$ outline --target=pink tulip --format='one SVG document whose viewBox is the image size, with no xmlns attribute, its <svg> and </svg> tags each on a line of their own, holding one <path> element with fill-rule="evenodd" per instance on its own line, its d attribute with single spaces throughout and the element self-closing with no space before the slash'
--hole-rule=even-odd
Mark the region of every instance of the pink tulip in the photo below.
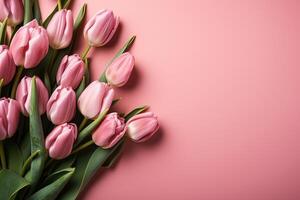
<svg viewBox="0 0 300 200">
<path fill-rule="evenodd" d="M 61 62 L 56 76 L 57 84 L 67 88 L 69 86 L 75 89 L 79 86 L 84 74 L 84 63 L 81 58 L 78 54 L 73 54 L 75 55 L 67 56 L 69 55 L 64 56 L 64 57 Z"/>
<path fill-rule="evenodd" d="M 106 76 L 108 83 L 117 87 L 120 87 L 126 84 L 129 79 L 130 76 L 134 66 L 134 58 L 130 53 L 126 52 L 127 53 L 124 53 L 116 59 L 113 62 L 107 69 L 106 72 Z"/>
<path fill-rule="evenodd" d="M 62 124 L 68 122 L 74 117 L 76 110 L 76 95 L 74 91 L 71 87 L 66 87 L 58 86 L 51 96 L 47 104 L 47 114 L 48 118 L 53 124 L 57 125 Z"/>
<path fill-rule="evenodd" d="M 55 49 L 62 49 L 68 47 L 71 42 L 73 34 L 73 18 L 72 11 L 70 10 L 63 9 L 57 12 L 56 12 L 47 27 L 47 31 L 49 38 L 50 46 Z"/>
<path fill-rule="evenodd" d="M 133 116 L 127 123 L 127 133 L 130 139 L 136 142 L 143 142 L 147 140 L 155 134 L 159 128 L 159 126 L 157 118 L 152 112 L 146 112 Z"/>
<path fill-rule="evenodd" d="M 115 17 L 112 11 L 110 10 L 100 10 L 95 16 L 91 18 L 85 26 L 84 31 L 84 36 L 88 41 L 90 46 L 96 47 L 103 46 L 109 42 L 113 36 L 119 24 L 119 17 Z"/>
<path fill-rule="evenodd" d="M 70 123 L 66 123 L 55 127 L 51 132 L 46 138 L 45 142 L 45 146 L 48 151 L 50 157 L 57 160 L 65 158 L 72 152 L 73 145 L 77 137 L 77 128 L 76 124 Z"/>
<path fill-rule="evenodd" d="M 100 125 L 95 131 L 92 136 L 92 138 L 96 145 L 97 145 L 105 149 L 113 147 L 118 141 L 122 138 L 126 131 L 125 126 L 125 121 L 123 118 L 119 117 L 117 113 L 109 113 L 105 118 Z"/>
<path fill-rule="evenodd" d="M 12 57 L 10 51 L 9 51 L 7 46 L 5 45 L 0 45 L 0 80 L 3 79 L 3 85 L 7 85 L 13 78 L 16 70 L 16 66 L 15 65 Z"/>
<path fill-rule="evenodd" d="M 8 98 L 1 98 L 0 101 L 0 140 L 4 140 L 4 139 L 12 137 L 15 133 L 18 127 L 20 112 L 20 108 L 19 104 L 16 100 Z"/>
<path fill-rule="evenodd" d="M 43 27 L 39 26 L 37 21 L 33 20 L 22 27 L 18 30 L 12 40 L 10 47 L 15 64 L 19 66 L 24 66 L 24 68 L 32 68 L 38 65 L 41 60 L 45 57 L 48 51 L 49 42 L 47 32 Z"/>
<path fill-rule="evenodd" d="M 78 100 L 78 106 L 81 113 L 86 117 L 92 119 L 96 117 L 102 112 L 107 109 L 109 109 L 112 103 L 114 96 L 114 90 L 111 88 L 106 84 L 98 81 L 93 81 L 95 82 L 90 83 L 87 88 L 83 91 Z"/>
<path fill-rule="evenodd" d="M 24 76 L 26 77 L 23 77 L 19 84 L 17 88 L 16 95 L 16 99 L 19 103 L 20 104 L 22 113 L 26 116 L 27 116 L 30 111 L 31 93 L 31 86 L 32 78 L 30 77 Z M 37 77 L 36 78 L 36 84 L 38 97 L 39 109 L 39 113 L 41 116 L 44 112 L 45 114 L 47 102 L 49 98 L 48 91 L 47 89 L 41 80 Z"/>
<path fill-rule="evenodd" d="M 24 15 L 24 11 L 22 0 L 0 0 L 0 20 L 3 21 L 6 17 L 8 20 L 8 24 L 14 26 L 19 24 L 23 21 Z"/>
</svg>

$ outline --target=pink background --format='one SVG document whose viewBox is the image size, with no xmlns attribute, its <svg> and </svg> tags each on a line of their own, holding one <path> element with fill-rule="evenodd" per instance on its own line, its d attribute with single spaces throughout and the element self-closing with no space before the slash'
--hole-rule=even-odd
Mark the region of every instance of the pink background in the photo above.
<svg viewBox="0 0 300 200">
<path fill-rule="evenodd" d="M 136 70 L 128 86 L 119 90 L 118 95 L 123 98 L 118 108 L 126 112 L 136 105 L 147 104 L 151 105 L 151 110 L 159 115 L 161 126 L 161 132 L 149 142 L 139 145 L 128 143 L 122 157 L 114 168 L 100 172 L 88 189 L 81 197 L 85 200 L 93 200 L 97 199 L 114 200 L 118 199 L 143 200 L 163 199 L 168 200 L 196 199 L 211 200 L 300 200 L 300 194 L 300 82 L 300 2 L 296 0 L 175 0 L 153 0 L 149 1 L 133 0 L 85 0 L 88 4 L 88 18 L 101 8 L 110 8 L 121 17 L 122 26 L 114 41 L 108 47 L 92 51 L 92 78 L 97 79 L 104 65 L 132 34 L 137 34 L 137 39 L 131 51 L 136 56 Z M 42 6 L 46 14 L 54 4 L 46 3 Z M 76 15 L 79 7 L 84 1 L 76 0 L 74 6 Z M 84 47 L 82 42 L 78 52 Z"/>
</svg>

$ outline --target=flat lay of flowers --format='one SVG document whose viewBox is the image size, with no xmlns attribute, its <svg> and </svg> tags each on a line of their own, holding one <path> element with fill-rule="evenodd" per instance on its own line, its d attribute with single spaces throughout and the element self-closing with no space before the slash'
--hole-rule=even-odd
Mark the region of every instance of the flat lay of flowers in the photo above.
<svg viewBox="0 0 300 200">
<path fill-rule="evenodd" d="M 119 26 L 120 20 L 119 16 L 111 10 L 103 9 L 99 11 L 84 24 L 87 6 L 85 3 L 77 14 L 73 13 L 70 9 L 71 0 L 58 0 L 56 5 L 46 19 L 42 20 L 39 0 L 0 0 L 0 124 L 0 200 L 19 200 L 23 199 L 34 200 L 77 200 L 80 194 L 101 167 L 109 168 L 116 161 L 125 145 L 125 140 L 140 143 L 149 140 L 159 129 L 158 117 L 152 112 L 148 110 L 148 106 L 138 106 L 128 113 L 112 111 L 111 107 L 122 100 L 117 98 L 115 88 L 124 86 L 128 81 L 135 65 L 135 58 L 129 51 L 131 46 L 134 42 L 135 36 L 130 37 L 120 50 L 103 67 L 103 72 L 97 80 L 90 80 L 89 63 L 92 58 L 88 55 L 92 48 L 101 48 L 110 42 Z M 86 47 L 84 51 L 75 53 L 74 46 L 78 38 L 78 31 L 83 31 Z"/>
</svg>

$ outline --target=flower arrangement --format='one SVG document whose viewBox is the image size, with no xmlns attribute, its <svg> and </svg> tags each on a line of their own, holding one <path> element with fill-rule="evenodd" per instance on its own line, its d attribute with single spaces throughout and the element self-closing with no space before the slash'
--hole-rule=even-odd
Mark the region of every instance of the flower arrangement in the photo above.
<svg viewBox="0 0 300 200">
<path fill-rule="evenodd" d="M 55 199 L 66 200 L 76 199 L 99 168 L 104 167 L 110 167 L 120 154 L 126 137 L 135 142 L 142 142 L 148 140 L 159 128 L 157 117 L 151 112 L 146 112 L 147 106 L 137 107 L 127 114 L 109 111 L 112 105 L 117 103 L 114 87 L 120 87 L 126 84 L 134 67 L 135 59 L 128 51 L 134 41 L 135 37 L 131 37 L 106 66 L 104 71 L 98 80 L 90 81 L 89 70 L 89 59 L 88 54 L 90 49 L 104 46 L 111 40 L 119 25 L 119 19 L 111 10 L 101 10 L 84 25 L 83 33 L 88 46 L 81 55 L 72 53 L 74 44 L 82 27 L 86 12 L 87 4 L 83 5 L 74 21 L 72 11 L 68 9 L 71 0 L 58 0 L 55 8 L 46 19 L 42 21 L 38 0 L 0 0 L 0 91 L 1 95 L 0 104 L 0 155 L 1 159 L 0 172 L 0 200 L 26 199 L 31 200 L 51 200 Z"/>
</svg>

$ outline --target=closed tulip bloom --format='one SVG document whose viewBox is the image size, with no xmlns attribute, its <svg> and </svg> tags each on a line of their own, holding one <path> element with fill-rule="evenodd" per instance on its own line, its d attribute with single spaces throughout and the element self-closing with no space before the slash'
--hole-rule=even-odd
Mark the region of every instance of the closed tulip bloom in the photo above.
<svg viewBox="0 0 300 200">
<path fill-rule="evenodd" d="M 125 126 L 125 122 L 124 118 L 119 117 L 117 113 L 109 113 L 105 118 L 100 125 L 95 131 L 92 136 L 92 138 L 95 144 L 105 149 L 113 147 L 118 141 L 122 138 L 126 131 Z"/>
<path fill-rule="evenodd" d="M 91 18 L 85 26 L 84 31 L 84 36 L 88 41 L 90 46 L 97 47 L 103 46 L 109 42 L 113 36 L 116 31 L 119 24 L 119 17 L 115 17 L 112 11 L 110 10 L 100 10 L 95 16 Z"/>
<path fill-rule="evenodd" d="M 12 137 L 15 133 L 18 127 L 20 112 L 20 108 L 19 104 L 16 100 L 8 98 L 1 98 L 0 101 L 0 140 L 4 140 L 4 139 Z"/>
<path fill-rule="evenodd" d="M 130 53 L 126 52 L 127 53 L 124 53 L 116 59 L 113 62 L 107 69 L 106 72 L 106 76 L 108 83 L 117 87 L 120 87 L 126 84 L 129 79 L 130 76 L 134 66 L 134 58 Z"/>
<path fill-rule="evenodd" d="M 134 141 L 135 142 L 143 142 L 147 140 L 155 134 L 159 128 L 159 126 L 157 118 L 152 112 L 146 112 L 133 116 L 127 123 L 127 133 L 130 139 Z"/>
<path fill-rule="evenodd" d="M 98 81 L 93 81 L 95 82 L 90 83 L 86 89 L 82 92 L 78 100 L 78 106 L 81 113 L 86 117 L 90 119 L 96 118 L 100 113 L 107 109 L 109 109 L 112 103 L 114 96 L 114 90 L 111 88 L 106 84 Z"/>
<path fill-rule="evenodd" d="M 13 78 L 16 70 L 16 66 L 15 65 L 12 57 L 10 51 L 9 51 L 7 46 L 5 45 L 0 45 L 0 80 L 3 79 L 3 85 L 7 85 Z"/>
<path fill-rule="evenodd" d="M 56 12 L 47 27 L 47 31 L 49 38 L 50 46 L 55 49 L 62 49 L 68 47 L 71 42 L 73 34 L 73 18 L 72 11 L 70 10 L 63 9 L 57 12 Z"/>
<path fill-rule="evenodd" d="M 66 55 L 62 60 L 58 69 L 56 77 L 57 83 L 59 85 L 66 87 L 70 86 L 74 89 L 76 89 L 79 85 L 84 75 L 84 63 L 81 58 L 78 54 L 75 54 L 70 56 Z"/>
<path fill-rule="evenodd" d="M 8 20 L 8 24 L 14 26 L 19 24 L 23 21 L 24 15 L 24 11 L 22 0 L 0 0 L 0 20 L 3 21 L 6 17 Z"/>
<path fill-rule="evenodd" d="M 77 137 L 77 128 L 76 124 L 70 123 L 65 123 L 54 128 L 51 132 L 46 138 L 45 142 L 45 146 L 48 151 L 50 157 L 57 160 L 65 158 L 72 152 L 73 145 Z"/>
<path fill-rule="evenodd" d="M 26 77 L 23 77 L 18 86 L 16 92 L 16 99 L 19 103 L 21 107 L 21 111 L 26 117 L 30 111 L 31 93 L 31 86 L 32 78 L 30 77 L 24 76 Z M 46 107 L 49 97 L 48 91 L 46 87 L 40 79 L 41 78 L 36 77 L 36 85 L 39 105 L 38 106 L 39 110 L 39 114 L 41 115 L 46 112 Z"/>
<path fill-rule="evenodd" d="M 15 64 L 19 66 L 24 66 L 24 68 L 32 68 L 38 65 L 40 62 L 46 55 L 48 51 L 49 44 L 47 32 L 43 27 L 39 26 L 37 21 L 33 20 L 22 27 L 18 30 L 12 40 L 10 47 Z"/>
<path fill-rule="evenodd" d="M 71 87 L 65 87 L 59 86 L 53 93 L 50 98 L 47 104 L 47 114 L 48 118 L 53 124 L 57 125 L 65 123 L 71 121 L 75 114 L 76 108 L 76 95 L 74 91 Z"/>
</svg>

